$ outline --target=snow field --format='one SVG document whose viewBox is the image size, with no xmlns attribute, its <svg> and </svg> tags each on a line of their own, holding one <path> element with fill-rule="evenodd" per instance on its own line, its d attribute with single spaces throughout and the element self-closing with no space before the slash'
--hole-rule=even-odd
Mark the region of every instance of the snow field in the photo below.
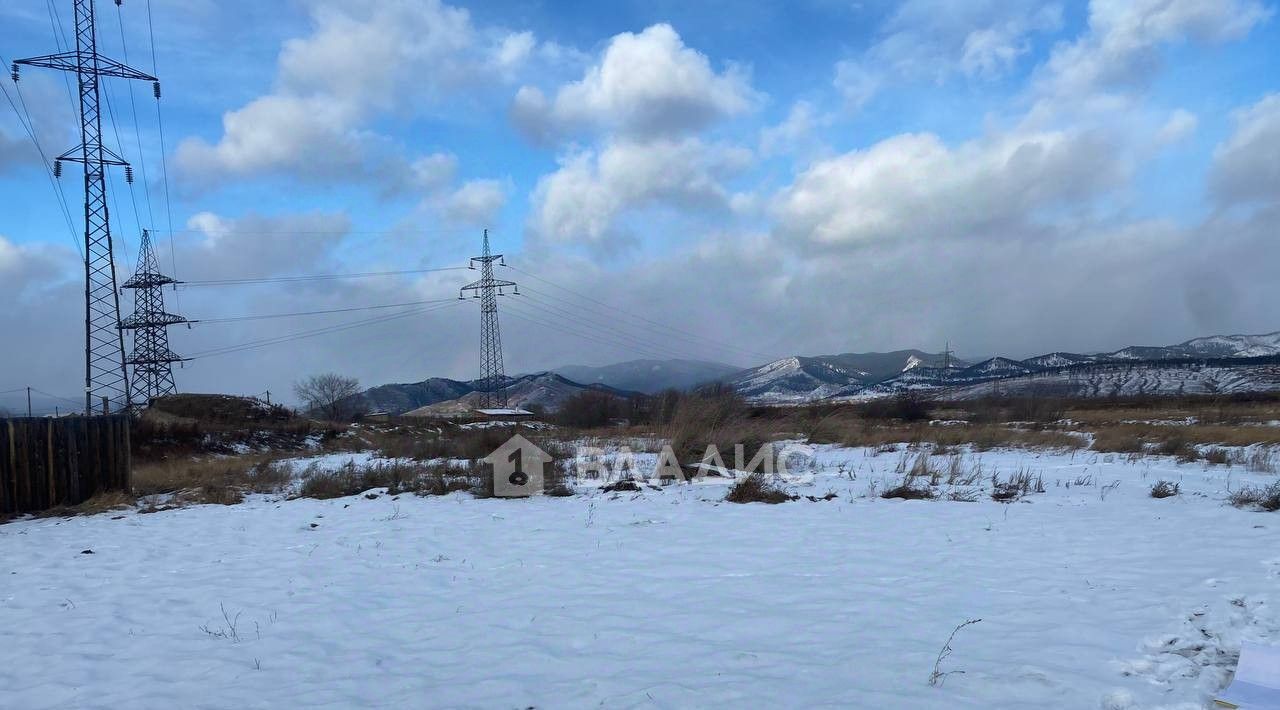
<svg viewBox="0 0 1280 710">
<path fill-rule="evenodd" d="M 1229 488 L 1276 480 L 1230 468 L 1082 453 L 991 452 L 979 455 L 986 472 L 1029 469 L 1042 475 L 1046 491 L 1013 504 L 883 500 L 868 493 L 896 483 L 899 455 L 817 447 L 812 482 L 794 487 L 801 494 L 838 493 L 834 502 L 734 505 L 720 502 L 728 483 L 715 480 L 612 496 L 585 486 L 577 497 L 476 501 L 467 494 L 286 501 L 255 495 L 242 505 L 13 522 L 0 529 L 0 706 L 17 708 L 118 707 L 692 707 L 697 706 L 947 708 L 1200 708 L 1227 679 L 1241 639 L 1280 642 L 1280 516 L 1232 509 L 1223 502 Z M 940 649 L 958 623 L 981 618 L 956 634 L 940 686 L 927 683 Z M 1156 501 L 1147 492 L 1160 478 L 1181 483 L 1182 496 Z"/>
</svg>

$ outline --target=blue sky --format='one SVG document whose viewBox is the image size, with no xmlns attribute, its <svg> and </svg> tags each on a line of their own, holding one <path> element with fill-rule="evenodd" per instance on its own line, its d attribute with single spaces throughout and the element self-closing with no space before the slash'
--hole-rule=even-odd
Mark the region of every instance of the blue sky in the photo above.
<svg viewBox="0 0 1280 710">
<path fill-rule="evenodd" d="M 788 2 L 483 2 L 294 0 L 282 3 L 152 0 L 174 233 L 168 242 L 158 126 L 148 86 L 135 86 L 140 152 L 125 83 L 109 85 L 126 155 L 151 179 L 129 193 L 116 178 L 116 233 L 131 256 L 141 225 L 163 232 L 180 279 L 419 268 L 465 264 L 485 226 L 520 268 L 573 291 L 587 321 L 557 320 L 552 300 L 528 302 L 508 320 L 508 370 L 615 361 L 646 354 L 716 359 L 746 365 L 785 355 L 937 346 L 950 339 L 967 355 L 1022 354 L 1178 341 L 1213 331 L 1275 331 L 1273 281 L 1250 255 L 1270 254 L 1278 208 L 1280 22 L 1264 0 Z M 77 269 L 73 241 L 30 143 L 8 104 L 0 105 L 0 272 L 8 275 L 0 295 L 14 305 L 1 325 L 20 346 L 10 356 L 45 388 L 74 391 Z M 286 387 L 300 368 L 351 370 L 367 382 L 474 375 L 476 316 L 465 307 L 427 317 L 191 363 L 182 376 L 199 388 L 244 391 Z M 277 288 L 179 292 L 183 309 L 196 318 L 303 310 L 315 305 L 375 305 L 451 295 L 469 273 L 448 273 L 315 291 Z M 47 152 L 73 145 L 74 115 L 60 76 L 27 68 L 20 86 Z M 6 60 L 55 51 L 48 4 L 26 0 L 0 7 L 0 56 Z M 122 8 L 99 2 L 102 50 L 122 60 L 121 24 L 132 65 L 151 70 L 146 0 L 127 0 Z M 191 352 L 342 320 L 196 328 L 174 334 L 175 348 Z M 630 345 L 655 335 L 644 321 L 700 334 L 693 342 L 674 333 L 640 353 Z M 74 175 L 62 179 L 75 215 L 80 200 Z M 69 22 L 70 2 L 54 1 L 60 20 Z"/>
</svg>

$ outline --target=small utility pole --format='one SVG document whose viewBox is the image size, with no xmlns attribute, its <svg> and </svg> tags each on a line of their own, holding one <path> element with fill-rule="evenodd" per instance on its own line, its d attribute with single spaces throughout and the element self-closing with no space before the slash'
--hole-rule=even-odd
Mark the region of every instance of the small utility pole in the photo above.
<svg viewBox="0 0 1280 710">
<path fill-rule="evenodd" d="M 27 390 L 27 408 L 28 418 L 32 418 L 33 415 L 32 412 L 31 388 L 28 385 Z"/>
<path fill-rule="evenodd" d="M 269 407 L 271 404 L 271 394 L 269 390 L 268 389 L 265 393 L 266 399 L 266 403 Z"/>
</svg>

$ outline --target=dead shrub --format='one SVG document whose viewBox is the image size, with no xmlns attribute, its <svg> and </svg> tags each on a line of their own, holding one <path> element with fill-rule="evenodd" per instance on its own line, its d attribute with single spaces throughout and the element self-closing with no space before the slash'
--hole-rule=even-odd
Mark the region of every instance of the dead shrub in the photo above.
<svg viewBox="0 0 1280 710">
<path fill-rule="evenodd" d="M 207 484 L 195 488 L 182 491 L 175 496 L 175 503 L 192 504 L 235 505 L 244 501 L 244 492 L 241 488 L 229 485 Z"/>
<path fill-rule="evenodd" d="M 858 408 L 858 412 L 863 419 L 882 420 L 892 420 L 904 422 L 918 422 L 928 420 L 931 415 L 930 402 L 915 392 L 907 391 L 892 397 L 871 400 L 862 404 Z"/>
<path fill-rule="evenodd" d="M 1162 499 L 1176 496 L 1180 494 L 1180 484 L 1164 480 L 1160 480 L 1151 487 L 1150 496 L 1157 499 Z"/>
<path fill-rule="evenodd" d="M 1231 493 L 1228 499 L 1231 504 L 1238 508 L 1253 507 L 1261 511 L 1272 512 L 1280 510 L 1280 481 L 1264 487 L 1245 486 Z"/>
<path fill-rule="evenodd" d="M 715 447 L 727 466 L 734 466 L 732 459 L 738 445 L 742 446 L 744 465 L 751 460 L 769 440 L 765 423 L 753 422 L 743 399 L 730 388 L 714 387 L 707 390 L 682 396 L 677 402 L 668 430 L 672 449 L 680 463 L 686 465 L 703 462 L 710 447 Z"/>
<path fill-rule="evenodd" d="M 991 499 L 997 502 L 1008 503 L 1016 501 L 1032 493 L 1044 493 L 1043 479 L 1039 474 L 1033 475 L 1029 469 L 1021 469 L 1011 474 L 1005 481 L 1000 479 L 998 473 L 993 472 L 991 480 Z"/>
<path fill-rule="evenodd" d="M 897 485 L 882 492 L 879 497 L 886 499 L 921 500 L 931 500 L 937 497 L 936 493 L 931 487 L 919 485 L 913 482 L 912 477 L 906 477 Z"/>
<path fill-rule="evenodd" d="M 753 473 L 748 476 L 737 480 L 729 490 L 725 498 L 726 502 L 743 504 L 756 502 L 770 504 L 778 504 L 796 499 L 776 482 L 767 476 L 759 473 Z"/>
<path fill-rule="evenodd" d="M 1203 457 L 1206 462 L 1213 465 L 1229 465 L 1231 462 L 1231 454 L 1227 449 L 1220 447 L 1210 447 L 1203 452 Z"/>
<path fill-rule="evenodd" d="M 375 488 L 386 488 L 389 494 L 413 493 L 419 495 L 443 495 L 456 491 L 473 491 L 479 484 L 476 467 L 456 468 L 442 464 L 430 465 L 415 463 L 379 463 L 360 467 L 351 462 L 334 471 L 323 471 L 311 466 L 305 474 L 298 496 L 309 498 L 328 499 L 352 496 Z"/>
</svg>

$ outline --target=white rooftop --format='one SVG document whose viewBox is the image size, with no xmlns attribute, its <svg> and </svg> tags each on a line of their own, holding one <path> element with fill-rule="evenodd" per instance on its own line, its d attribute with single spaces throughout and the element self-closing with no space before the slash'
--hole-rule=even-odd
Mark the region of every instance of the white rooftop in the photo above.
<svg viewBox="0 0 1280 710">
<path fill-rule="evenodd" d="M 534 412 L 518 408 L 491 408 L 489 409 L 477 409 L 476 412 L 489 416 L 531 416 Z"/>
</svg>

